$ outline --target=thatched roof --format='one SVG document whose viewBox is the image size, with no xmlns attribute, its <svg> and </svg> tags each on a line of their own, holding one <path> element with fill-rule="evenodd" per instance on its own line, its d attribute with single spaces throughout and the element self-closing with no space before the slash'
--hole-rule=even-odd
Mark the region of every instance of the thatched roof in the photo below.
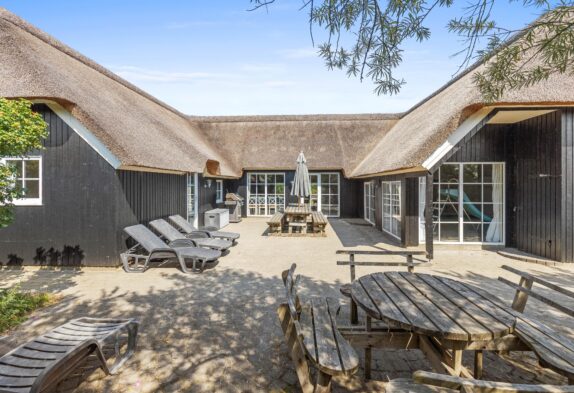
<svg viewBox="0 0 574 393">
<path fill-rule="evenodd" d="M 351 174 L 352 177 L 364 177 L 398 171 L 407 171 L 411 169 L 424 169 L 423 164 L 469 116 L 486 106 L 477 87 L 473 81 L 474 73 L 483 71 L 487 64 L 479 62 L 451 81 L 406 112 L 397 123 L 379 142 L 376 146 L 355 169 Z M 574 77 L 567 73 L 553 75 L 547 80 L 530 87 L 519 90 L 508 91 L 498 102 L 487 104 L 495 107 L 530 106 L 534 107 L 549 105 L 557 106 L 574 104 Z"/>
<path fill-rule="evenodd" d="M 210 117 L 189 117 L 151 96 L 0 7 L 0 97 L 48 99 L 60 103 L 91 132 L 120 160 L 121 167 L 186 172 L 201 172 L 221 176 L 240 177 L 243 170 L 294 169 L 296 156 L 303 150 L 311 170 L 342 170 L 349 177 L 365 177 L 398 171 L 423 170 L 422 164 L 440 147 L 466 118 L 484 106 L 479 92 L 472 80 L 473 72 L 481 70 L 484 65 L 479 64 L 446 85 L 404 114 Z M 574 78 L 566 74 L 552 76 L 549 80 L 525 89 L 508 93 L 498 105 L 569 105 L 574 104 Z"/>
<path fill-rule="evenodd" d="M 232 175 L 236 173 L 187 118 L 176 110 L 154 98 L 4 9 L 0 8 L 0 96 L 8 98 L 38 98 L 54 100 L 62 105 L 103 143 L 119 160 L 124 167 L 136 167 L 187 172 L 203 172 L 209 159 L 219 163 L 211 166 L 219 169 L 221 175 Z"/>
<path fill-rule="evenodd" d="M 221 153 L 236 167 L 244 170 L 253 169 L 294 169 L 298 153 L 303 151 L 307 159 L 307 164 L 311 170 L 342 170 L 347 176 L 373 148 L 398 120 L 397 115 L 312 115 L 310 116 L 276 116 L 214 117 L 192 118 L 210 142 L 218 145 Z"/>
</svg>

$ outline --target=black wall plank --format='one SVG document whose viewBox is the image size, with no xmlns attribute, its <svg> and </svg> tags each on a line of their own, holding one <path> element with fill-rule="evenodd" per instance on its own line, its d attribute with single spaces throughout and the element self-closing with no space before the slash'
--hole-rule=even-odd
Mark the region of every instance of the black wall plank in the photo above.
<svg viewBox="0 0 574 393">
<path fill-rule="evenodd" d="M 562 177 L 561 178 L 561 202 L 560 206 L 561 210 L 560 237 L 561 243 L 560 255 L 563 262 L 574 262 L 574 110 L 570 109 L 563 109 L 561 116 L 561 161 L 560 165 Z"/>
<path fill-rule="evenodd" d="M 0 230 L 0 261 L 4 264 L 67 265 L 116 265 L 118 258 L 118 241 L 116 221 L 118 195 L 122 193 L 121 185 L 114 169 L 77 134 L 45 105 L 35 105 L 33 109 L 42 114 L 49 127 L 49 136 L 44 142 L 45 150 L 30 154 L 43 156 L 43 185 L 42 206 L 16 206 L 15 211 L 15 221 L 8 227 Z"/>
<path fill-rule="evenodd" d="M 340 171 L 339 173 L 340 183 L 340 218 L 354 218 L 362 216 L 362 182 L 345 178 Z M 297 203 L 297 198 L 290 195 L 291 191 L 291 183 L 294 179 L 295 171 L 245 171 L 243 175 L 240 179 L 229 180 L 225 181 L 224 188 L 227 192 L 233 192 L 238 194 L 246 200 L 242 210 L 243 217 L 247 217 L 247 172 L 254 172 L 279 173 L 285 173 L 285 183 L 286 203 Z M 310 174 L 322 172 L 310 171 Z M 336 171 L 324 171 L 332 173 Z"/>
</svg>

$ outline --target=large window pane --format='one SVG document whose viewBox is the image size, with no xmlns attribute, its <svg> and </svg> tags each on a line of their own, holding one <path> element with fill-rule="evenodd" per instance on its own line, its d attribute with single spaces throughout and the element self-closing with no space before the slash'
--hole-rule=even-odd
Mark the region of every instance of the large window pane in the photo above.
<svg viewBox="0 0 574 393">
<path fill-rule="evenodd" d="M 401 181 L 393 181 L 391 182 L 383 182 L 383 229 L 387 232 L 397 237 L 400 237 L 401 227 L 401 200 L 400 202 L 401 185 Z"/>
</svg>

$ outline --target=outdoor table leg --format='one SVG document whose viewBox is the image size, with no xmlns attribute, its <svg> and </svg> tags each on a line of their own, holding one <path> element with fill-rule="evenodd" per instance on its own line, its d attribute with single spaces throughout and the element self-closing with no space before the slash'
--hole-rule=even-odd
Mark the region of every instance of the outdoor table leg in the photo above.
<svg viewBox="0 0 574 393">
<path fill-rule="evenodd" d="M 350 320 L 351 325 L 357 325 L 358 323 L 358 310 L 356 302 L 352 299 L 351 300 Z"/>
<path fill-rule="evenodd" d="M 482 379 L 483 367 L 483 351 L 475 351 L 474 356 L 474 378 L 477 379 Z"/>
<path fill-rule="evenodd" d="M 371 369 L 372 351 L 370 346 L 365 347 L 365 380 L 370 380 L 371 378 Z M 372 321 L 370 316 L 366 316 L 366 329 L 367 331 L 371 331 L 371 327 Z"/>
<path fill-rule="evenodd" d="M 452 352 L 453 369 L 455 374 L 455 376 L 460 376 L 462 369 L 462 357 L 463 351 L 454 349 Z"/>
</svg>

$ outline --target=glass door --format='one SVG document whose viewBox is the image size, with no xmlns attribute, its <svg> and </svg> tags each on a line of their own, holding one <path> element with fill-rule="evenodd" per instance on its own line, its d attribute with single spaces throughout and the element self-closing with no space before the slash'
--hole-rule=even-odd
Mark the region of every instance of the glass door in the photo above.
<svg viewBox="0 0 574 393">
<path fill-rule="evenodd" d="M 313 211 L 321 211 L 325 216 L 334 217 L 338 217 L 340 214 L 340 206 L 339 202 L 340 192 L 340 182 L 339 173 L 312 173 L 310 176 L 311 186 L 310 205 Z"/>
<path fill-rule="evenodd" d="M 247 179 L 248 183 L 248 207 L 247 211 L 249 216 L 270 216 L 277 212 L 283 212 L 285 204 L 285 177 L 284 173 L 248 173 Z"/>
<path fill-rule="evenodd" d="M 375 189 L 374 185 L 375 185 L 373 181 L 364 183 L 364 219 L 373 225 L 375 225 Z"/>
<path fill-rule="evenodd" d="M 444 164 L 434 173 L 433 188 L 433 238 L 439 242 L 462 243 L 481 243 L 504 244 L 504 219 L 505 215 L 504 198 L 504 163 L 474 163 L 452 163 Z"/>
</svg>

